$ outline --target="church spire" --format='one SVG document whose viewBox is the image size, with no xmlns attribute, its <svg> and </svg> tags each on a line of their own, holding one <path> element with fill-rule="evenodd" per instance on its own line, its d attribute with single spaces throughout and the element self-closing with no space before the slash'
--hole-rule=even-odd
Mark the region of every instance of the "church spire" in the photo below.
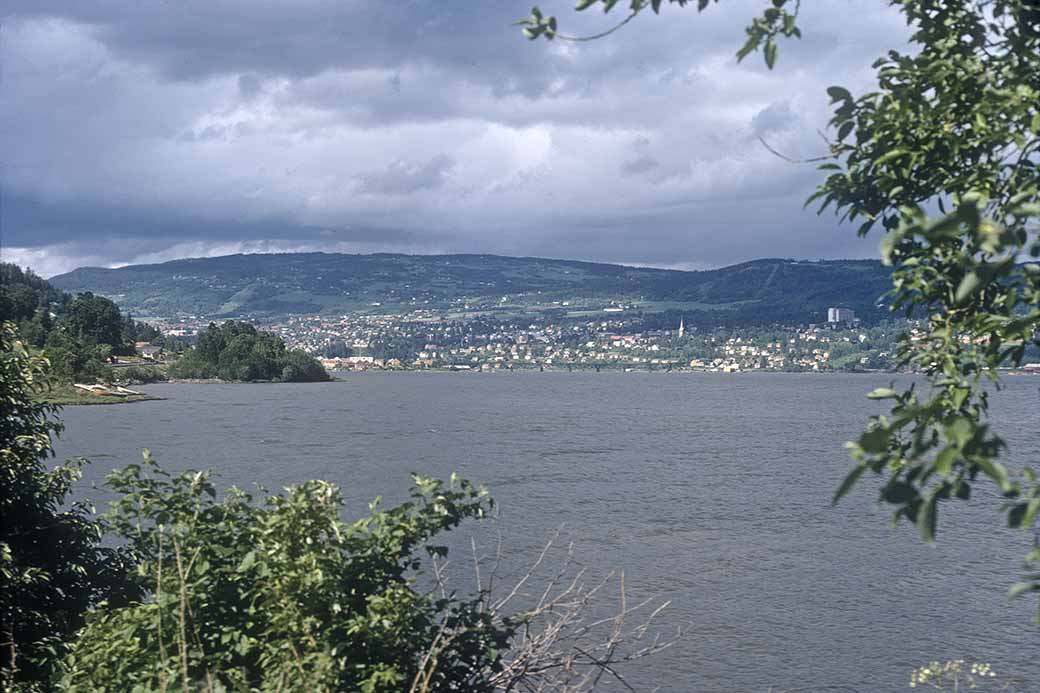
<svg viewBox="0 0 1040 693">
<path fill-rule="evenodd" d="M 680 324 L 678 330 L 678 337 L 680 338 L 684 337 L 685 331 L 684 320 L 682 315 L 680 319 Z"/>
</svg>

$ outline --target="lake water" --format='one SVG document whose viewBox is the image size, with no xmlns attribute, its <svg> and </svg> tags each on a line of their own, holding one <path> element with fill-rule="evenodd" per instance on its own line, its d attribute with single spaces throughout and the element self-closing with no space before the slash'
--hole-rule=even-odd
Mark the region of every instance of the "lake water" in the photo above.
<svg viewBox="0 0 1040 693">
<path fill-rule="evenodd" d="M 856 691 L 906 690 L 910 669 L 934 659 L 964 658 L 991 662 L 998 673 L 1022 676 L 1040 691 L 1035 603 L 1025 598 L 1008 603 L 1004 592 L 1015 580 L 1031 537 L 1004 529 L 994 502 L 948 505 L 942 510 L 938 543 L 926 546 L 907 525 L 891 528 L 889 511 L 875 505 L 873 488 L 862 488 L 835 509 L 829 499 L 850 466 L 841 443 L 855 435 L 875 406 L 863 394 L 889 379 L 881 375 L 699 374 L 346 374 L 340 382 L 306 385 L 153 385 L 142 389 L 168 399 L 121 406 L 66 408 L 58 455 L 90 457 L 85 484 L 99 483 L 108 470 L 139 459 L 145 446 L 168 468 L 214 468 L 228 484 L 274 488 L 315 477 L 340 483 L 355 515 L 376 495 L 391 503 L 404 498 L 410 470 L 444 478 L 454 471 L 489 487 L 499 504 L 503 554 L 514 566 L 532 560 L 551 533 L 563 524 L 579 558 L 596 570 L 622 568 L 632 592 L 672 600 L 659 623 L 666 632 L 680 625 L 687 633 L 672 649 L 628 672 L 636 689 L 675 691 L 763 691 L 839 684 Z M 1018 377 L 996 399 L 997 426 L 1013 446 L 1011 463 L 1040 460 L 1040 378 Z M 460 530 L 456 543 L 467 543 L 472 525 Z M 104 493 L 84 487 L 83 494 L 102 500 Z"/>
</svg>

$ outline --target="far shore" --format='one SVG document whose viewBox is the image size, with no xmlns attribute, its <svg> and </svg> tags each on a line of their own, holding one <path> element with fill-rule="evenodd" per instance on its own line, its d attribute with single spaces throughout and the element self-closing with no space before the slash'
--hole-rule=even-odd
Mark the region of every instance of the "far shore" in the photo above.
<svg viewBox="0 0 1040 693">
<path fill-rule="evenodd" d="M 790 371 L 755 369 L 731 371 L 694 369 L 636 368 L 602 367 L 598 370 L 588 367 L 568 369 L 564 367 L 548 367 L 542 370 L 535 368 L 496 369 L 484 370 L 476 368 L 462 370 L 447 368 L 401 369 L 383 369 L 377 368 L 350 370 L 330 370 L 330 381 L 318 381 L 291 384 L 310 384 L 341 381 L 348 378 L 369 375 L 400 374 L 430 374 L 455 375 L 478 374 L 482 375 L 545 374 L 609 374 L 694 375 L 698 374 L 728 376 L 738 376 L 751 374 L 804 375 L 824 376 L 831 375 L 878 376 L 917 376 L 923 374 L 905 371 L 871 370 L 849 371 L 828 370 L 824 371 Z M 290 384 L 279 381 L 233 381 L 216 378 L 200 379 L 172 379 L 150 384 L 228 385 L 277 384 Z M 1000 375 L 1017 377 L 1040 376 L 1037 372 L 1009 369 L 1000 371 Z"/>
<path fill-rule="evenodd" d="M 331 380 L 298 384 L 313 384 L 323 382 L 345 382 L 351 377 L 363 377 L 367 375 L 396 374 L 436 374 L 445 375 L 478 374 L 486 375 L 491 374 L 509 375 L 518 374 L 603 374 L 692 375 L 699 374 L 725 376 L 738 376 L 751 374 L 804 375 L 822 376 L 833 375 L 878 376 L 921 376 L 912 372 L 898 371 L 804 371 L 749 370 L 727 372 L 721 371 L 681 369 L 644 369 L 602 368 L 598 371 L 593 368 L 576 368 L 570 369 L 555 367 L 546 369 L 528 368 L 483 370 L 478 369 L 456 370 L 445 368 L 413 369 L 377 369 L 330 371 Z M 62 406 L 114 405 L 134 402 L 159 401 L 167 398 L 148 394 L 130 395 L 123 397 L 88 393 L 68 386 L 58 386 L 36 396 L 37 402 Z M 147 384 L 152 385 L 174 384 L 179 385 L 225 385 L 290 384 L 267 381 L 230 381 L 217 378 L 203 379 L 171 379 Z M 1000 372 L 1000 376 L 1029 377 L 1040 377 L 1040 372 L 1008 369 Z"/>
<path fill-rule="evenodd" d="M 455 375 L 478 374 L 486 375 L 491 374 L 511 375 L 516 374 L 610 374 L 691 375 L 699 374 L 712 375 L 741 375 L 762 373 L 796 375 L 877 375 L 881 374 L 896 375 L 911 375 L 911 373 L 892 371 L 787 371 L 756 369 L 732 371 L 689 369 L 675 369 L 657 368 L 652 370 L 644 368 L 630 368 L 604 367 L 598 370 L 589 367 L 568 369 L 564 367 L 548 367 L 543 370 L 537 368 L 495 369 L 483 370 L 475 368 L 466 370 L 443 368 L 405 369 L 382 369 L 376 368 L 366 369 L 329 371 L 339 377 L 357 376 L 373 374 L 448 374 Z"/>
</svg>

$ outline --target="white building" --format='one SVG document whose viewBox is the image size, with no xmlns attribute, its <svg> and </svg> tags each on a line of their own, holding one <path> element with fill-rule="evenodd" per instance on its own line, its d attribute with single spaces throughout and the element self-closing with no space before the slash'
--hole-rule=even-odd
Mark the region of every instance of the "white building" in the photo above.
<svg viewBox="0 0 1040 693">
<path fill-rule="evenodd" d="M 828 323 L 850 323 L 856 321 L 855 313 L 850 309 L 835 307 L 828 308 L 827 319 Z"/>
</svg>

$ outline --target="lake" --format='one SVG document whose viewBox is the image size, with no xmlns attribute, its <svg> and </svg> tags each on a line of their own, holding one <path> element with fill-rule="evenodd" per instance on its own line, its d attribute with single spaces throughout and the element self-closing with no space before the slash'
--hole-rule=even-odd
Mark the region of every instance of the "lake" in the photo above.
<svg viewBox="0 0 1040 693">
<path fill-rule="evenodd" d="M 228 484 L 274 488 L 317 477 L 341 484 L 353 515 L 379 494 L 389 503 L 404 499 L 411 470 L 445 478 L 453 471 L 488 486 L 498 503 L 504 560 L 514 566 L 533 561 L 544 542 L 560 525 L 592 572 L 623 568 L 631 592 L 672 601 L 658 623 L 666 633 L 680 626 L 687 632 L 673 648 L 628 670 L 636 689 L 672 691 L 764 691 L 839 684 L 856 691 L 905 690 L 911 669 L 934 659 L 988 660 L 999 674 L 1018 674 L 1040 689 L 1035 602 L 1025 597 L 1009 603 L 1004 592 L 1016 580 L 1031 537 L 1002 528 L 995 502 L 946 505 L 940 514 L 938 542 L 925 546 L 907 524 L 892 529 L 889 511 L 876 505 L 871 483 L 834 508 L 829 499 L 851 465 L 841 444 L 856 435 L 877 405 L 863 396 L 892 378 L 886 375 L 573 373 L 459 374 L 355 374 L 327 384 L 204 385 L 161 384 L 141 388 L 166 400 L 115 406 L 66 408 L 58 455 L 91 458 L 81 494 L 104 500 L 104 493 L 88 488 L 112 468 L 138 461 L 144 446 L 167 468 L 214 468 Z M 1040 460 L 1040 378 L 1016 377 L 995 398 L 997 428 L 1012 444 L 1010 463 Z M 490 533 L 465 525 L 453 544 L 466 546 L 472 533 L 486 546 Z"/>
</svg>

